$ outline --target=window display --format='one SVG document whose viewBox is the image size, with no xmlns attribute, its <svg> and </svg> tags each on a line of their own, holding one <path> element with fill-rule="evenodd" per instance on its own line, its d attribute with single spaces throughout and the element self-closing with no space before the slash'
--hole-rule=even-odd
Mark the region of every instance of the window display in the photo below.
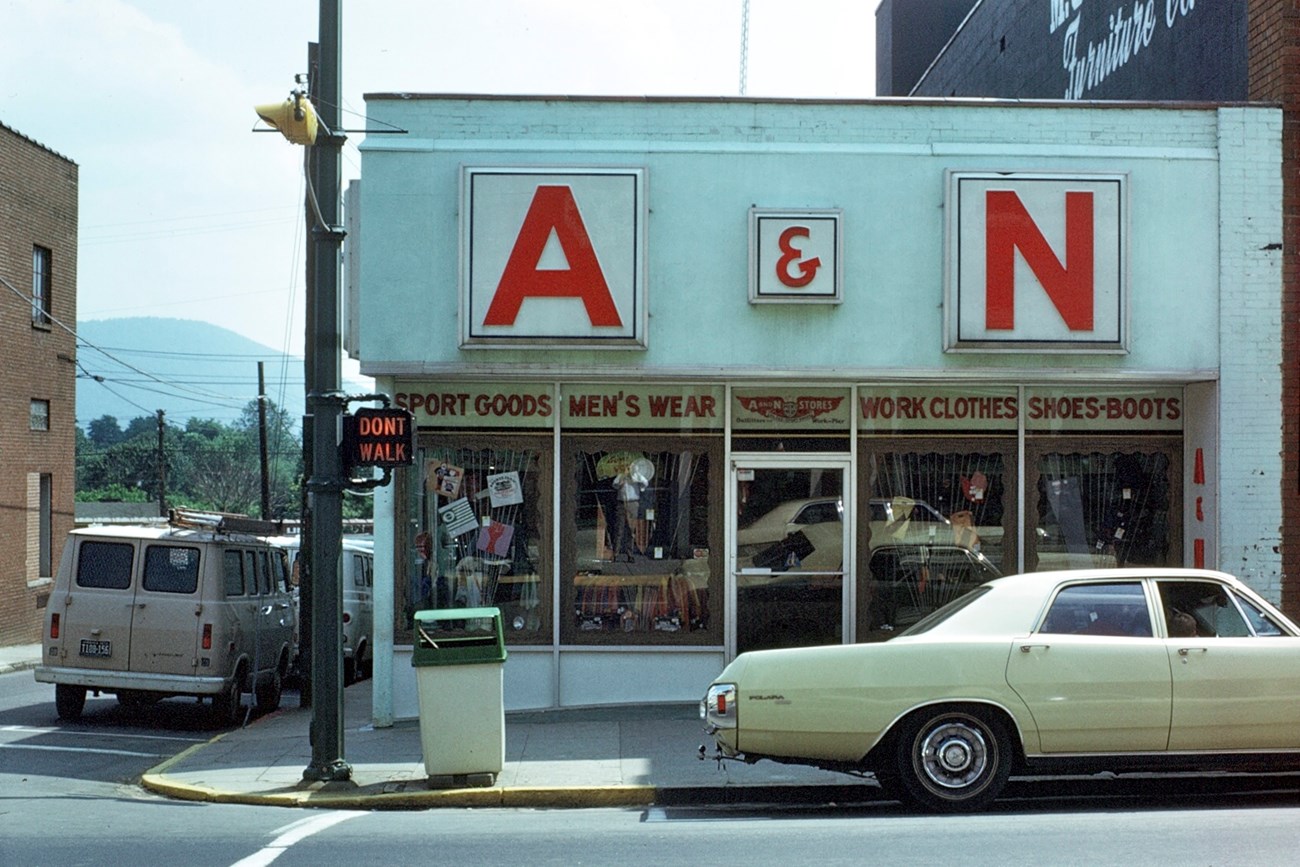
<svg viewBox="0 0 1300 867">
<path fill-rule="evenodd" d="M 692 438 L 665 441 L 618 437 L 617 441 L 575 438 L 565 450 L 565 485 L 561 500 L 567 504 L 561 546 L 565 575 L 562 641 L 644 643 L 717 641 L 720 631 L 715 602 L 720 598 L 720 568 L 717 559 L 719 529 L 710 508 L 714 495 L 718 444 Z"/>
<path fill-rule="evenodd" d="M 1033 545 L 1035 570 L 1156 565 L 1174 565 L 1170 553 L 1177 557 L 1170 523 L 1173 461 L 1168 451 L 1150 447 L 1133 451 L 1048 452 L 1036 460 L 1036 525 L 1026 542 Z"/>
<path fill-rule="evenodd" d="M 545 445 L 479 440 L 470 446 L 471 437 L 449 437 L 420 449 L 420 486 L 413 494 L 420 504 L 420 526 L 413 539 L 414 562 L 405 591 L 406 628 L 416 610 L 493 606 L 501 609 L 508 643 L 541 643 L 550 641 L 549 531 L 543 517 L 549 510 L 551 482 Z"/>
</svg>

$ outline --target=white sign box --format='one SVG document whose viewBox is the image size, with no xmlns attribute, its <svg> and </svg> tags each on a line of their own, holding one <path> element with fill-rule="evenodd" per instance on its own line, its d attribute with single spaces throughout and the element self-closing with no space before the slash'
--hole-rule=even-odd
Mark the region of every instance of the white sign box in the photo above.
<svg viewBox="0 0 1300 867">
<path fill-rule="evenodd" d="M 465 167 L 462 172 L 460 321 L 462 347 L 508 347 L 645 348 L 647 315 L 645 269 L 646 204 L 644 168 L 535 168 Z"/>
<path fill-rule="evenodd" d="M 751 303 L 840 303 L 842 299 L 841 279 L 842 211 L 837 209 L 815 210 L 784 210 L 751 208 L 749 215 L 750 270 L 749 299 Z"/>
<path fill-rule="evenodd" d="M 1077 352 L 1114 353 L 1128 351 L 1128 218 L 1127 175 L 970 172 L 949 171 L 947 177 L 947 216 L 945 276 L 945 350 L 950 351 Z"/>
</svg>

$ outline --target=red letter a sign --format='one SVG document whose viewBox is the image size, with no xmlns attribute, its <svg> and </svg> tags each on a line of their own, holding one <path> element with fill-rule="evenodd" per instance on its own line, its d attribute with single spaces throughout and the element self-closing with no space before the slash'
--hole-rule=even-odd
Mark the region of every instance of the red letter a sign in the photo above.
<svg viewBox="0 0 1300 867">
<path fill-rule="evenodd" d="M 525 298 L 581 298 L 592 326 L 622 326 L 621 320 L 570 187 L 542 185 L 537 188 L 484 320 L 486 326 L 508 326 L 514 324 Z M 538 264 L 546 244 L 553 231 L 570 266 L 567 270 L 538 269 Z"/>
</svg>

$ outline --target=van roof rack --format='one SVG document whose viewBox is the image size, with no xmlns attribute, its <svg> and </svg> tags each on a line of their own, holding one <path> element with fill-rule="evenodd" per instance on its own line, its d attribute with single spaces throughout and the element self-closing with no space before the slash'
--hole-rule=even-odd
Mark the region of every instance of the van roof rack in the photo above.
<svg viewBox="0 0 1300 867">
<path fill-rule="evenodd" d="M 239 533 L 260 536 L 279 535 L 283 533 L 283 522 L 257 519 L 245 515 L 180 508 L 170 509 L 168 523 L 174 527 L 194 529 L 204 529 L 219 533 Z"/>
</svg>

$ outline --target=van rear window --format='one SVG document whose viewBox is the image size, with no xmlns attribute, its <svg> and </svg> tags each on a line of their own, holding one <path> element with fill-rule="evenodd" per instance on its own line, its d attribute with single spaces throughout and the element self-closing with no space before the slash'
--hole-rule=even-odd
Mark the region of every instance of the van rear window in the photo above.
<svg viewBox="0 0 1300 867">
<path fill-rule="evenodd" d="M 193 593 L 197 590 L 199 554 L 198 548 L 187 547 L 151 545 L 146 549 L 142 585 L 145 590 L 157 592 L 178 593 Z"/>
<path fill-rule="evenodd" d="M 92 541 L 83 541 L 79 548 L 76 582 L 78 587 L 109 589 L 125 589 L 131 586 L 133 559 L 133 546 L 129 544 Z"/>
</svg>

